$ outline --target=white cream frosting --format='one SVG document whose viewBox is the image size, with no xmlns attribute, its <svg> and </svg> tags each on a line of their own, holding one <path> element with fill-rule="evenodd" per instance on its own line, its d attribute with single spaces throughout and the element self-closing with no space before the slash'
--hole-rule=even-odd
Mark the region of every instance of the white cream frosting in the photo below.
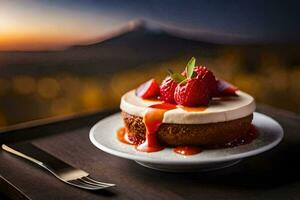
<svg viewBox="0 0 300 200">
<path fill-rule="evenodd" d="M 236 91 L 238 96 L 229 98 L 225 100 L 221 100 L 213 99 L 205 110 L 201 111 L 186 111 L 179 107 L 175 109 L 165 112 L 163 120 L 163 123 L 184 124 L 201 124 L 221 122 L 233 120 L 247 116 L 253 113 L 255 109 L 255 102 L 253 97 L 246 93 L 241 91 Z M 157 101 L 145 100 L 135 95 L 135 90 L 131 90 L 122 96 L 120 106 L 121 110 L 129 114 L 137 116 L 143 117 L 144 114 L 148 106 L 155 104 L 162 103 L 161 101 Z"/>
</svg>

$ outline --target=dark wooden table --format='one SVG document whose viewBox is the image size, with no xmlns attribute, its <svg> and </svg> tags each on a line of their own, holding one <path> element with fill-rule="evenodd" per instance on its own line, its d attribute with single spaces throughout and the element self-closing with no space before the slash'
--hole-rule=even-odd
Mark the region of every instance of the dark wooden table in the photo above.
<svg viewBox="0 0 300 200">
<path fill-rule="evenodd" d="M 0 150 L 0 185 L 2 197 L 17 199 L 131 199 L 228 199 L 300 199 L 300 146 L 300 116 L 295 114 L 265 106 L 259 106 L 258 111 L 270 115 L 280 122 L 286 132 L 283 142 L 276 148 L 260 155 L 249 158 L 230 168 L 204 173 L 186 173 L 178 174 L 161 172 L 144 168 L 132 161 L 112 156 L 97 149 L 90 142 L 88 136 L 89 130 L 94 123 L 113 112 L 104 112 L 34 127 L 22 127 L 21 129 L 0 133 L 1 142 L 12 142 L 16 139 L 30 141 L 35 145 L 74 166 L 90 172 L 92 176 L 101 180 L 117 184 L 116 187 L 106 190 L 92 192 L 75 188 L 61 182 L 45 171 L 26 161 Z"/>
</svg>

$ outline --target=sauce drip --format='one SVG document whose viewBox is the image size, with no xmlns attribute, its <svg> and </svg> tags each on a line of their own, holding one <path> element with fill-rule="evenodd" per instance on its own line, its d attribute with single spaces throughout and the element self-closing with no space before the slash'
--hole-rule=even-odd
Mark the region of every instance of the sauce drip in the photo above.
<svg viewBox="0 0 300 200">
<path fill-rule="evenodd" d="M 197 154 L 201 152 L 202 152 L 203 149 L 197 146 L 178 146 L 174 148 L 173 151 L 178 154 L 185 155 L 192 155 Z"/>
<path fill-rule="evenodd" d="M 133 145 L 137 145 L 143 143 L 144 141 L 144 139 L 136 137 L 131 137 L 129 136 L 127 131 L 125 127 L 121 127 L 123 128 L 118 129 L 117 133 L 117 137 L 119 141 L 125 144 Z"/>
<path fill-rule="evenodd" d="M 134 143 L 130 140 L 129 140 L 127 132 L 125 127 L 121 127 L 123 128 L 118 129 L 117 133 L 117 137 L 120 142 L 127 144 L 133 145 Z"/>
<path fill-rule="evenodd" d="M 207 109 L 208 108 L 204 106 L 202 107 L 185 107 L 181 106 L 183 107 L 179 107 L 185 111 L 190 112 L 199 112 L 203 111 Z"/>
<path fill-rule="evenodd" d="M 163 120 L 164 114 L 166 112 L 169 110 L 176 109 L 176 105 L 167 103 L 163 103 L 159 104 L 155 104 L 148 107 L 144 115 L 143 120 L 144 123 L 146 128 L 146 138 L 145 142 L 135 147 L 138 151 L 147 152 L 155 152 L 164 149 L 164 148 L 165 147 L 160 145 L 157 139 L 157 134 L 156 134 Z"/>
</svg>

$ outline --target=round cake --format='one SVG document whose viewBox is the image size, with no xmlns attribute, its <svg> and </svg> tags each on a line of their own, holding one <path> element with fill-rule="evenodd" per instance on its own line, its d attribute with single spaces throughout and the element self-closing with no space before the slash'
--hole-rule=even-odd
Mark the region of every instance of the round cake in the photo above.
<svg viewBox="0 0 300 200">
<path fill-rule="evenodd" d="M 184 72 L 178 73 L 168 70 L 168 76 L 159 84 L 154 78 L 142 84 L 136 89 L 128 92 L 122 96 L 120 106 L 125 127 L 119 130 L 117 134 L 119 141 L 136 145 L 136 150 L 144 152 L 156 152 L 162 150 L 166 146 L 175 146 L 174 152 L 185 155 L 192 155 L 201 152 L 203 147 L 207 148 L 230 147 L 245 144 L 251 142 L 256 136 L 255 128 L 251 124 L 255 107 L 255 102 L 252 96 L 239 90 L 231 84 L 223 80 L 216 78 L 212 71 L 204 66 L 196 66 L 196 60 L 193 56 L 186 66 Z"/>
<path fill-rule="evenodd" d="M 172 146 L 193 145 L 208 147 L 223 145 L 242 137 L 249 131 L 255 107 L 255 102 L 253 97 L 246 93 L 238 90 L 234 96 L 230 96 L 213 98 L 207 106 L 189 107 L 178 105 L 171 109 L 152 108 L 154 111 L 165 110 L 161 115 L 161 123 L 156 132 L 157 141 L 162 144 Z M 146 140 L 146 128 L 144 118 L 151 106 L 164 104 L 163 102 L 158 100 L 150 100 L 141 98 L 137 96 L 135 90 L 131 90 L 122 96 L 120 107 L 122 111 L 122 116 L 128 136 L 133 140 Z"/>
</svg>

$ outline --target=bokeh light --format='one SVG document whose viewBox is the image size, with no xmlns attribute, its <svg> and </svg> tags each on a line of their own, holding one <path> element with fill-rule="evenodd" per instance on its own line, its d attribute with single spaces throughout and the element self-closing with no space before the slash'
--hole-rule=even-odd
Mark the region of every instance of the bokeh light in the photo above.
<svg viewBox="0 0 300 200">
<path fill-rule="evenodd" d="M 72 114 L 73 112 L 72 105 L 73 105 L 72 101 L 67 100 L 69 99 L 63 98 L 59 98 L 54 100 L 51 106 L 51 114 L 57 116 Z"/>
<path fill-rule="evenodd" d="M 85 82 L 82 89 L 80 97 L 84 109 L 89 110 L 96 110 L 103 106 L 104 100 L 106 95 L 100 86 L 100 85 L 96 84 L 98 83 L 93 81 L 87 81 L 89 82 Z"/>
<path fill-rule="evenodd" d="M 60 90 L 60 86 L 57 80 L 56 80 L 52 78 L 41 78 L 37 83 L 37 90 L 39 95 L 44 98 L 49 99 L 54 98 L 59 95 L 58 94 Z"/>
<path fill-rule="evenodd" d="M 14 76 L 12 83 L 14 89 L 18 94 L 27 95 L 35 92 L 36 86 L 36 82 L 34 78 L 30 76 L 23 75 L 19 75 L 15 77 Z"/>
</svg>

